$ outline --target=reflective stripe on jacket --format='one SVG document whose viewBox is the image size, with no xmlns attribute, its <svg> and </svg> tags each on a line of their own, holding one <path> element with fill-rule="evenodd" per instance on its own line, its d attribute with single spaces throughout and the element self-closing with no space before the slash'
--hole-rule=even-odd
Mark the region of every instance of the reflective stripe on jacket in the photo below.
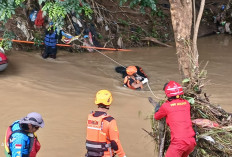
<svg viewBox="0 0 232 157">
<path fill-rule="evenodd" d="M 109 144 L 109 142 L 107 139 L 106 133 L 102 132 L 103 126 L 103 119 L 107 117 L 110 117 L 105 114 L 100 115 L 102 116 L 94 117 L 93 113 L 88 115 L 87 128 L 86 145 L 86 149 L 89 151 L 95 153 L 93 152 L 100 153 L 97 155 L 101 156 L 105 153 L 103 152 L 108 150 L 108 148 L 106 148 L 107 140 Z"/>
<path fill-rule="evenodd" d="M 87 130 L 86 143 L 87 155 L 91 156 L 112 157 L 115 152 L 119 157 L 124 157 L 125 154 L 121 145 L 119 138 L 119 132 L 117 127 L 116 120 L 112 117 L 103 112 L 96 111 L 96 112 L 89 114 L 87 124 Z M 111 147 L 111 143 L 113 140 L 116 146 Z"/>
</svg>

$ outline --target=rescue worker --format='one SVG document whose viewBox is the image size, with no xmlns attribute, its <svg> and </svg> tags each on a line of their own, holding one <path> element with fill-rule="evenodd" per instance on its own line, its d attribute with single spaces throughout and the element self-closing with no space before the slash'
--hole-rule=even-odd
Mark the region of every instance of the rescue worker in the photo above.
<svg viewBox="0 0 232 157">
<path fill-rule="evenodd" d="M 8 64 L 8 60 L 6 56 L 3 48 L 1 46 L 0 49 L 0 71 L 3 71 L 7 68 Z"/>
<path fill-rule="evenodd" d="M 126 156 L 123 149 L 119 139 L 119 133 L 115 119 L 109 115 L 107 113 L 113 100 L 111 92 L 107 90 L 101 90 L 97 92 L 95 100 L 95 104 L 98 105 L 98 110 L 89 114 L 88 117 L 87 126 L 86 147 L 87 150 L 86 157 L 112 157 L 116 154 L 120 157 L 126 157 Z"/>
<path fill-rule="evenodd" d="M 181 98 L 180 96 L 184 94 L 182 88 L 178 83 L 174 81 L 171 81 L 164 85 L 164 90 L 168 100 L 161 105 L 162 106 L 157 105 L 155 109 L 154 119 L 159 120 L 163 118 L 166 118 L 166 122 L 169 127 L 170 127 L 171 135 L 171 142 L 169 147 L 166 153 L 165 157 L 188 157 L 189 154 L 193 151 L 196 144 L 195 137 L 195 133 L 192 127 L 192 125 L 190 113 L 190 105 L 188 101 Z"/>
<path fill-rule="evenodd" d="M 42 55 L 43 58 L 45 59 L 49 57 L 55 59 L 56 59 L 57 50 L 57 46 L 56 46 L 59 34 L 58 36 L 58 34 L 57 29 L 54 29 L 53 22 L 50 22 L 49 27 L 46 31 L 45 34 L 44 42 L 45 46 L 45 50 L 43 54 Z M 67 37 L 65 38 L 71 39 L 72 37 L 72 36 L 65 34 L 61 29 L 60 33 L 61 35 Z"/>
<path fill-rule="evenodd" d="M 143 84 L 147 83 L 148 82 L 147 75 L 143 72 L 142 68 L 141 68 L 137 66 L 128 66 L 126 69 L 127 76 L 125 76 L 124 81 L 124 86 L 129 88 L 132 89 L 141 89 L 143 88 Z"/>
<path fill-rule="evenodd" d="M 12 125 L 8 127 L 6 134 L 5 141 L 5 153 L 6 157 L 36 157 L 37 152 L 40 150 L 40 144 L 35 133 L 40 127 L 43 128 L 44 126 L 44 122 L 42 117 L 39 113 L 33 112 L 31 112 L 25 117 L 20 120 L 15 121 Z"/>
</svg>

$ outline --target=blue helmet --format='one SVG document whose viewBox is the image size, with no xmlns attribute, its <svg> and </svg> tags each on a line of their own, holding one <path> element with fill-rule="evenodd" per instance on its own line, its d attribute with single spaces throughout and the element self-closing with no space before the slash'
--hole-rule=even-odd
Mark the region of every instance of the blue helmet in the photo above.
<svg viewBox="0 0 232 157">
<path fill-rule="evenodd" d="M 225 9 L 225 5 L 222 5 L 221 10 L 223 11 Z"/>
<path fill-rule="evenodd" d="M 88 38 L 88 35 L 84 35 L 84 38 Z"/>
</svg>

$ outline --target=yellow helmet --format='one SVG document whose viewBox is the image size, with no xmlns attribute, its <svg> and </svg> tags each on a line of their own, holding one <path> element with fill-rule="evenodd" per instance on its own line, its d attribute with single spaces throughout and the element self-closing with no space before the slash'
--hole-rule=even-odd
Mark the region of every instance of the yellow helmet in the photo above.
<svg viewBox="0 0 232 157">
<path fill-rule="evenodd" d="M 111 92 L 107 90 L 101 90 L 96 93 L 95 103 L 96 105 L 101 104 L 105 104 L 103 105 L 109 106 L 112 102 L 113 99 L 112 96 Z"/>
</svg>

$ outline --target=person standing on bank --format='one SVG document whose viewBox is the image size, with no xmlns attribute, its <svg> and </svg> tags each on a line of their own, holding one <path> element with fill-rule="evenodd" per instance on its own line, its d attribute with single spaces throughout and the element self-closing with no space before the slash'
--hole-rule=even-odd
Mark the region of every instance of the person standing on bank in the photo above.
<svg viewBox="0 0 232 157">
<path fill-rule="evenodd" d="M 86 157 L 112 157 L 116 154 L 120 157 L 126 157 L 120 141 L 119 138 L 119 133 L 116 121 L 114 118 L 107 114 L 107 112 L 109 109 L 112 102 L 112 95 L 110 91 L 106 90 L 101 90 L 97 92 L 95 100 L 95 104 L 98 106 L 98 110 L 89 114 L 88 116 L 87 125 L 86 147 L 87 150 Z"/>
<path fill-rule="evenodd" d="M 193 151 L 196 144 L 195 137 L 195 133 L 192 127 L 192 124 L 190 112 L 190 105 L 188 101 L 184 99 L 183 100 L 180 96 L 184 94 L 182 88 L 178 83 L 174 81 L 170 81 L 164 85 L 164 90 L 168 100 L 160 106 L 156 105 L 154 117 L 157 121 L 163 118 L 166 118 L 166 122 L 169 127 L 170 127 L 171 135 L 171 142 L 169 147 L 166 153 L 165 157 L 188 157 L 189 154 Z"/>
<path fill-rule="evenodd" d="M 43 128 L 44 126 L 44 122 L 42 117 L 39 113 L 33 112 L 31 112 L 25 117 L 20 120 L 15 121 L 11 126 L 9 126 L 6 132 L 5 141 L 5 153 L 6 157 L 36 157 L 36 155 L 40 149 L 40 144 L 35 133 L 40 127 Z"/>
</svg>

